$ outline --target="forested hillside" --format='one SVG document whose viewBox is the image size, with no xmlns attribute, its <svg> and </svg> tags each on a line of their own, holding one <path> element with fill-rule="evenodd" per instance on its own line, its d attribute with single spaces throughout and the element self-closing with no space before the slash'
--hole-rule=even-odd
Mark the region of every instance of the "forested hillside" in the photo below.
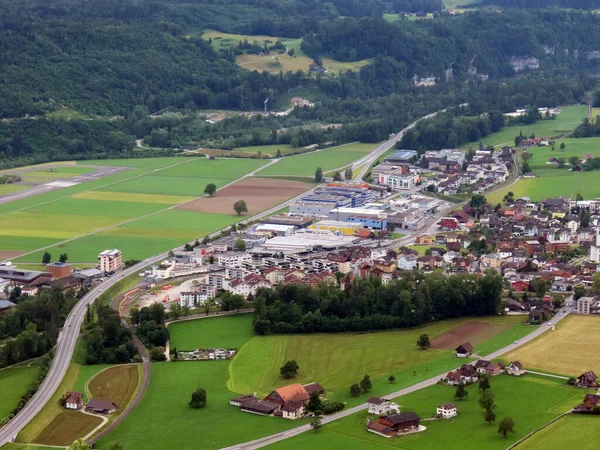
<svg viewBox="0 0 600 450">
<path fill-rule="evenodd" d="M 600 8 L 600 0 L 485 0 L 481 3 L 485 5 L 490 5 L 511 8 L 540 8 L 557 7 L 579 9 L 591 9 L 591 10 Z"/>
</svg>

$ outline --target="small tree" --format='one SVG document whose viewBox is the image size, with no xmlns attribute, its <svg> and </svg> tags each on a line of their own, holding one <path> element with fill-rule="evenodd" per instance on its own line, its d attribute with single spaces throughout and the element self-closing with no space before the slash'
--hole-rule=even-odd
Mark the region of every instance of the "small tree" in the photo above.
<svg viewBox="0 0 600 450">
<path fill-rule="evenodd" d="M 333 176 L 333 181 L 342 181 L 342 176 L 340 172 L 338 171 L 336 171 Z"/>
<path fill-rule="evenodd" d="M 430 341 L 428 334 L 421 334 L 417 342 L 417 346 L 423 350 L 429 348 L 431 344 Z"/>
<path fill-rule="evenodd" d="M 242 252 L 245 252 L 247 248 L 246 244 L 244 240 L 240 238 L 237 238 L 234 245 L 234 250 Z"/>
<path fill-rule="evenodd" d="M 280 373 L 282 377 L 286 379 L 290 379 L 296 377 L 297 373 L 298 373 L 299 367 L 295 360 L 290 360 L 285 363 L 283 367 L 280 368 Z"/>
<path fill-rule="evenodd" d="M 322 419 L 320 415 L 315 415 L 312 419 L 310 423 L 311 428 L 316 432 L 323 427 Z"/>
<path fill-rule="evenodd" d="M 566 147 L 566 144 L 563 142 L 561 142 L 560 147 L 559 147 L 561 151 L 564 151 Z"/>
<path fill-rule="evenodd" d="M 206 390 L 202 389 L 203 388 L 199 388 L 194 392 L 192 394 L 191 401 L 189 402 L 189 406 L 193 408 L 197 409 L 205 407 L 207 398 Z"/>
<path fill-rule="evenodd" d="M 515 425 L 514 420 L 510 417 L 506 417 L 500 422 L 499 426 L 498 433 L 502 435 L 505 439 L 507 437 L 509 433 L 514 433 L 514 429 Z"/>
<path fill-rule="evenodd" d="M 59 258 L 59 262 L 64 263 L 66 263 L 68 259 L 68 255 L 66 253 L 62 253 L 64 254 L 61 254 Z"/>
<path fill-rule="evenodd" d="M 247 206 L 245 201 L 243 200 L 238 200 L 238 201 L 234 203 L 233 207 L 234 211 L 239 215 L 237 216 L 241 216 L 242 213 L 248 212 Z"/>
<path fill-rule="evenodd" d="M 350 388 L 350 395 L 353 397 L 357 397 L 361 395 L 362 391 L 360 387 L 357 383 L 354 383 Z"/>
<path fill-rule="evenodd" d="M 496 408 L 493 391 L 489 390 L 486 390 L 481 393 L 479 400 L 479 404 L 481 408 L 487 411 L 490 411 Z"/>
<path fill-rule="evenodd" d="M 390 375 L 388 378 L 388 380 L 390 384 L 394 384 L 396 380 L 395 376 L 394 375 Z"/>
<path fill-rule="evenodd" d="M 315 391 L 313 391 L 310 395 L 309 401 L 307 406 L 307 410 L 314 412 L 323 410 L 322 409 L 322 403 L 319 392 Z"/>
<path fill-rule="evenodd" d="M 50 253 L 46 251 L 43 255 L 42 262 L 42 264 L 49 264 L 51 261 L 51 255 Z"/>
<path fill-rule="evenodd" d="M 352 180 L 353 176 L 353 174 L 352 167 L 350 166 L 345 169 L 345 171 L 344 176 L 346 180 Z"/>
<path fill-rule="evenodd" d="M 372 385 L 369 374 L 368 376 L 366 373 L 360 383 L 360 387 L 363 392 L 366 392 L 372 389 Z"/>
<path fill-rule="evenodd" d="M 491 388 L 489 378 L 488 376 L 484 376 L 480 378 L 479 385 L 479 389 L 485 391 Z"/>
<path fill-rule="evenodd" d="M 323 172 L 321 168 L 322 167 L 318 167 L 315 172 L 314 176 L 315 182 L 320 183 L 323 181 Z"/>
<path fill-rule="evenodd" d="M 463 400 L 468 396 L 468 392 L 465 387 L 462 383 L 458 385 L 455 392 L 455 398 L 457 398 L 462 401 Z"/>
<path fill-rule="evenodd" d="M 486 410 L 484 413 L 484 419 L 491 427 L 492 421 L 493 423 L 496 419 L 496 414 L 494 410 Z"/>
<path fill-rule="evenodd" d="M 211 198 L 216 192 L 217 188 L 215 184 L 209 183 L 211 184 L 207 184 L 204 190 L 204 194 L 209 195 Z"/>
</svg>

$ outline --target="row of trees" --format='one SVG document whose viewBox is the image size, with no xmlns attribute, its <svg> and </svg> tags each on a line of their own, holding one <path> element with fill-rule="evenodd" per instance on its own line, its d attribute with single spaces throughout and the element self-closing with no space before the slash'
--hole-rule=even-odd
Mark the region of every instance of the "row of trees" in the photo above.
<svg viewBox="0 0 600 450">
<path fill-rule="evenodd" d="M 279 333 L 300 333 L 361 331 L 412 327 L 435 320 L 472 315 L 483 315 L 496 314 L 499 308 L 503 282 L 502 277 L 494 271 L 488 271 L 481 278 L 474 275 L 458 275 L 444 276 L 437 274 L 405 273 L 398 279 L 383 286 L 380 279 L 354 279 L 342 292 L 337 286 L 325 285 L 314 287 L 299 285 L 285 285 L 272 289 L 259 289 L 254 301 L 256 316 L 254 331 L 258 334 Z"/>
</svg>

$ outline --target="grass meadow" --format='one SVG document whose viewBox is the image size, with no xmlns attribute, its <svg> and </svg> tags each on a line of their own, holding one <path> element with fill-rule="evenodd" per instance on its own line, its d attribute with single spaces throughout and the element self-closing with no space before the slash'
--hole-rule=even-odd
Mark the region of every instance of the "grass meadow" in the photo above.
<svg viewBox="0 0 600 450">
<path fill-rule="evenodd" d="M 318 433 L 308 432 L 266 447 L 273 450 L 283 450 L 299 448 L 326 448 L 334 450 L 386 449 L 395 448 L 406 450 L 425 450 L 434 449 L 461 450 L 465 448 L 475 448 L 483 450 L 503 450 L 520 438 L 566 411 L 581 401 L 585 391 L 565 386 L 562 380 L 530 375 L 520 377 L 500 376 L 491 379 L 491 389 L 495 396 L 497 422 L 490 426 L 483 419 L 482 409 L 478 405 L 479 390 L 476 384 L 467 388 L 469 394 L 466 400 L 458 401 L 454 399 L 455 387 L 436 385 L 395 399 L 403 411 L 414 410 L 423 418 L 434 417 L 437 405 L 449 402 L 456 402 L 459 415 L 449 420 L 421 422 L 428 429 L 424 432 L 397 438 L 386 439 L 365 431 L 365 425 L 368 415 L 366 411 L 355 414 L 326 425 Z M 504 439 L 497 431 L 499 422 L 509 415 L 515 422 L 515 433 Z"/>
<path fill-rule="evenodd" d="M 497 317 L 468 319 L 442 322 L 415 329 L 376 333 L 259 337 L 251 334 L 252 315 L 240 315 L 176 322 L 170 325 L 171 345 L 181 349 L 192 349 L 205 346 L 229 346 L 242 348 L 232 361 L 182 362 L 153 363 L 151 383 L 142 401 L 132 414 L 109 435 L 99 442 L 98 448 L 109 449 L 117 440 L 126 448 L 160 449 L 165 448 L 194 449 L 201 440 L 203 449 L 215 449 L 258 438 L 300 425 L 302 421 L 295 422 L 243 413 L 227 403 L 240 393 L 257 392 L 261 395 L 266 394 L 275 387 L 291 383 L 278 378 L 279 368 L 286 359 L 296 358 L 300 366 L 299 376 L 291 382 L 317 381 L 325 386 L 328 397 L 347 401 L 349 406 L 364 402 L 367 398 L 350 398 L 346 393 L 350 384 L 359 380 L 366 372 L 372 376 L 373 389 L 368 395 L 384 395 L 456 367 L 458 363 L 451 350 L 417 350 L 415 345 L 419 334 L 425 332 L 432 337 L 452 329 L 467 321 L 478 320 L 506 324 L 505 330 L 512 330 L 519 326 L 516 317 Z M 187 404 L 193 391 L 199 387 L 206 389 L 209 397 L 206 408 L 199 410 L 190 409 Z M 508 339 L 503 332 L 476 346 L 494 345 L 492 341 Z M 214 424 L 236 423 L 225 432 Z M 396 382 L 391 386 L 386 379 L 390 373 L 396 373 Z"/>
<path fill-rule="evenodd" d="M 566 448 L 575 448 L 579 450 L 594 450 L 598 448 L 598 442 L 600 438 L 600 430 L 597 416 L 577 415 L 569 415 L 562 418 L 529 438 L 519 445 L 519 450 L 535 450 L 539 449 L 550 450 L 562 450 Z"/>
<path fill-rule="evenodd" d="M 572 315 L 556 324 L 556 330 L 547 332 L 538 338 L 506 355 L 503 359 L 510 360 L 519 360 L 525 367 L 576 377 L 582 373 L 588 371 L 600 372 L 600 353 L 590 350 L 600 344 L 600 335 L 596 332 L 600 326 L 600 317 Z"/>
<path fill-rule="evenodd" d="M 567 138 L 556 142 L 554 151 L 549 147 L 536 147 L 527 150 L 532 154 L 529 164 L 532 170 L 537 176 L 536 178 L 521 179 L 514 185 L 495 192 L 488 196 L 488 200 L 493 204 L 500 203 L 506 192 L 512 191 L 516 197 L 527 196 L 536 201 L 551 197 L 560 196 L 568 198 L 575 198 L 576 194 L 580 193 L 584 199 L 594 199 L 600 195 L 598 184 L 600 180 L 600 171 L 578 172 L 569 171 L 569 165 L 560 170 L 556 165 L 546 164 L 550 157 L 563 158 L 568 162 L 569 157 L 576 156 L 580 158 L 589 153 L 600 157 L 600 138 Z M 564 151 L 560 151 L 560 143 L 565 143 L 566 147 Z"/>
<path fill-rule="evenodd" d="M 350 163 L 359 159 L 377 147 L 378 144 L 373 144 L 353 143 L 305 154 L 292 156 L 281 160 L 275 164 L 261 171 L 259 176 L 313 176 L 318 166 L 322 168 L 323 172 L 327 172 L 336 169 L 341 168 Z"/>
<path fill-rule="evenodd" d="M 0 370 L 0 420 L 6 417 L 16 407 L 26 390 L 27 386 L 35 381 L 41 369 L 37 366 L 33 365 L 29 367 L 20 366 L 16 367 L 10 367 Z"/>
</svg>

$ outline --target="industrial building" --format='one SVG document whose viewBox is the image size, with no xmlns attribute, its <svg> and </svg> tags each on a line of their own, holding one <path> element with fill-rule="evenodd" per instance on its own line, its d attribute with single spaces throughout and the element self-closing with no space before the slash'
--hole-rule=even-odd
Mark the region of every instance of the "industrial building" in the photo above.
<svg viewBox="0 0 600 450">
<path fill-rule="evenodd" d="M 62 262 L 52 263 L 46 264 L 47 271 L 51 274 L 53 279 L 61 279 L 70 276 L 72 272 L 72 268 L 70 264 Z"/>
<path fill-rule="evenodd" d="M 410 162 L 411 159 L 418 156 L 418 152 L 413 150 L 406 150 L 402 149 L 404 150 L 400 150 L 385 158 L 384 162 L 390 164 L 394 164 L 405 163 Z"/>
<path fill-rule="evenodd" d="M 329 219 L 332 220 L 346 222 L 351 217 L 363 215 L 368 216 L 374 216 L 380 218 L 385 217 L 386 215 L 385 211 L 380 209 L 372 208 L 346 208 L 343 207 L 334 209 L 329 212 Z"/>
<path fill-rule="evenodd" d="M 348 236 L 352 236 L 356 234 L 357 230 L 363 227 L 360 223 L 353 223 L 341 221 L 329 220 L 325 220 L 315 223 L 308 228 L 317 231 L 326 231 L 334 233 L 339 233 Z"/>
</svg>

